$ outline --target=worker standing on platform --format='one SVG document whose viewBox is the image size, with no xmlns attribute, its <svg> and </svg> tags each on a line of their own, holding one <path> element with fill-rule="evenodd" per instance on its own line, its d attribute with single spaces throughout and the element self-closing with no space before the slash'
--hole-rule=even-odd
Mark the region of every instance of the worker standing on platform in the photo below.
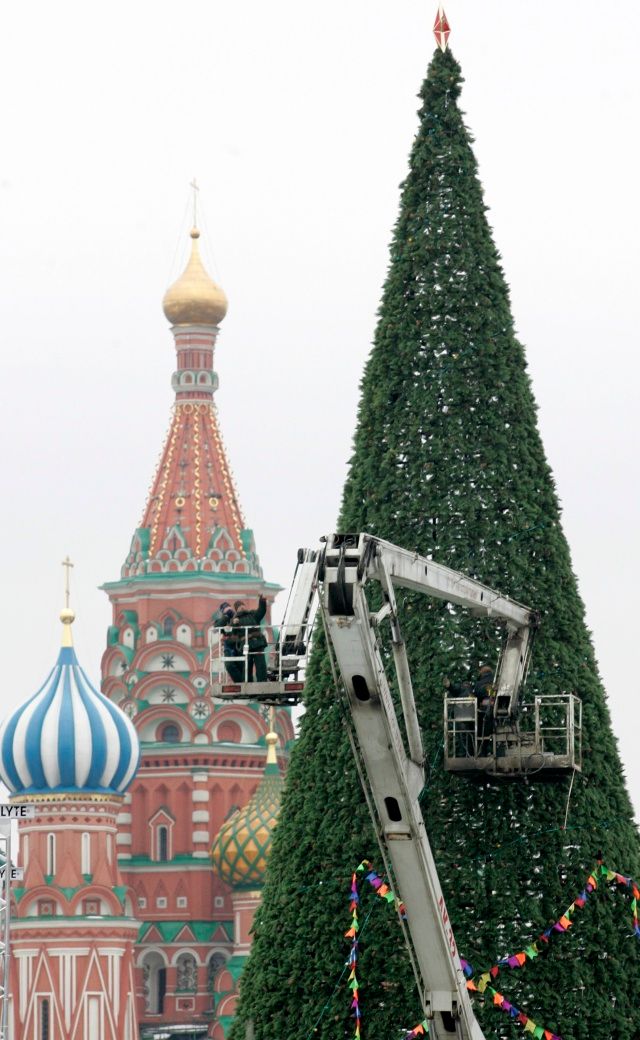
<svg viewBox="0 0 640 1040">
<path fill-rule="evenodd" d="M 487 716 L 491 716 L 495 692 L 493 685 L 494 679 L 494 671 L 489 665 L 482 665 L 479 670 L 478 677 L 473 687 L 473 692 L 477 699 L 479 712 L 483 712 Z"/>
<path fill-rule="evenodd" d="M 246 681 L 250 682 L 254 681 L 254 669 L 256 682 L 268 682 L 267 666 L 264 651 L 267 645 L 267 640 L 260 626 L 261 621 L 266 616 L 267 604 L 265 598 L 261 593 L 256 610 L 247 610 L 244 600 L 239 600 L 234 603 L 235 613 L 233 619 L 233 623 L 238 625 L 248 644 L 248 660 Z"/>
<path fill-rule="evenodd" d="M 493 669 L 487 665 L 482 665 L 479 670 L 477 679 L 473 684 L 468 680 L 457 683 L 452 683 L 449 677 L 445 677 L 443 683 L 448 692 L 454 696 L 467 697 L 475 696 L 478 703 L 478 714 L 486 716 L 491 714 L 494 695 L 493 683 L 494 679 Z"/>
<path fill-rule="evenodd" d="M 493 685 L 494 679 L 494 671 L 490 666 L 484 665 L 479 668 L 478 675 L 473 684 L 468 680 L 453 684 L 448 677 L 444 677 L 444 686 L 451 695 L 462 697 L 475 697 L 477 702 L 477 709 L 479 748 L 479 754 L 483 753 L 485 749 L 483 741 L 493 733 L 493 708 L 495 693 Z"/>
<path fill-rule="evenodd" d="M 240 683 L 244 680 L 243 643 L 244 631 L 233 632 L 234 610 L 227 601 L 221 603 L 213 618 L 214 628 L 222 629 L 223 649 L 225 659 L 230 658 L 238 658 L 238 660 L 225 660 L 225 666 L 231 680 L 235 683 Z"/>
</svg>

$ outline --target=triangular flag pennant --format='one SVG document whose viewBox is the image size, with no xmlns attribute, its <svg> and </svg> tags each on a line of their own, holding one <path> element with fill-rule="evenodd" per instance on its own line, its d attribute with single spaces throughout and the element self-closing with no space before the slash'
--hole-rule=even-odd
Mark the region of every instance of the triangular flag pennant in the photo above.
<svg viewBox="0 0 640 1040">
<path fill-rule="evenodd" d="M 479 981 L 477 987 L 478 992 L 484 993 L 490 980 L 490 975 L 487 971 L 487 973 L 482 974 Z"/>
</svg>

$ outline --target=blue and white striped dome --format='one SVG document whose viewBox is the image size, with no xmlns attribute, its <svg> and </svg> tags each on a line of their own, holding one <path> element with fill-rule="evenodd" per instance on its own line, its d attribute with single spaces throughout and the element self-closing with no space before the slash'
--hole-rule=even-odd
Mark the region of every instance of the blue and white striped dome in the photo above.
<svg viewBox="0 0 640 1040">
<path fill-rule="evenodd" d="M 61 648 L 57 663 L 41 688 L 32 698 L 13 712 L 0 727 L 0 776 L 12 794 L 75 793 L 123 794 L 133 779 L 138 766 L 140 751 L 137 734 L 129 718 L 114 704 L 92 686 L 79 664 L 73 646 L 66 645 Z"/>
</svg>

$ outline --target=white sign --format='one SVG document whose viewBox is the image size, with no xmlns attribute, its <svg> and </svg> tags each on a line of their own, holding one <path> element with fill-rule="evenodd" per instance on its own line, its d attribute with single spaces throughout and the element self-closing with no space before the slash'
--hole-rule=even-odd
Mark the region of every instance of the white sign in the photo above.
<svg viewBox="0 0 640 1040">
<path fill-rule="evenodd" d="M 35 816 L 35 805 L 31 803 L 14 804 L 0 803 L 0 820 L 15 819 L 33 819 Z"/>
<path fill-rule="evenodd" d="M 19 867 L 15 867 L 11 866 L 10 881 L 22 881 L 24 876 L 23 868 Z M 0 865 L 0 878 L 4 878 L 6 869 L 5 865 Z"/>
</svg>

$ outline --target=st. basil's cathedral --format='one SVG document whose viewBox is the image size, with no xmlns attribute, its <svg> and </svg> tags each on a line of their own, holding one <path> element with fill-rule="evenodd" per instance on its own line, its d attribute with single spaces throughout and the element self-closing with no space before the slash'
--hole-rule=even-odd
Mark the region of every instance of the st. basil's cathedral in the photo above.
<svg viewBox="0 0 640 1040">
<path fill-rule="evenodd" d="M 177 363 L 171 382 L 176 395 L 170 426 L 139 526 L 135 530 L 119 579 L 103 584 L 113 609 L 102 666 L 101 692 L 94 688 L 76 658 L 71 632 L 74 615 L 68 604 L 62 612 L 63 636 L 58 660 L 42 687 L 5 720 L 0 730 L 0 774 L 14 803 L 35 803 L 35 817 L 20 822 L 18 863 L 25 875 L 12 888 L 9 1029 L 11 1040 L 137 1040 L 156 1036 L 224 1039 L 232 1021 L 279 804 L 287 753 L 294 734 L 288 708 L 266 712 L 256 704 L 215 703 L 210 695 L 213 616 L 223 602 L 267 600 L 266 625 L 279 586 L 264 580 L 251 530 L 245 525 L 219 428 L 215 404 L 214 350 L 228 300 L 206 272 L 199 254 L 199 231 L 193 228 L 187 269 L 165 294 L 163 308 L 175 340 Z"/>
</svg>

